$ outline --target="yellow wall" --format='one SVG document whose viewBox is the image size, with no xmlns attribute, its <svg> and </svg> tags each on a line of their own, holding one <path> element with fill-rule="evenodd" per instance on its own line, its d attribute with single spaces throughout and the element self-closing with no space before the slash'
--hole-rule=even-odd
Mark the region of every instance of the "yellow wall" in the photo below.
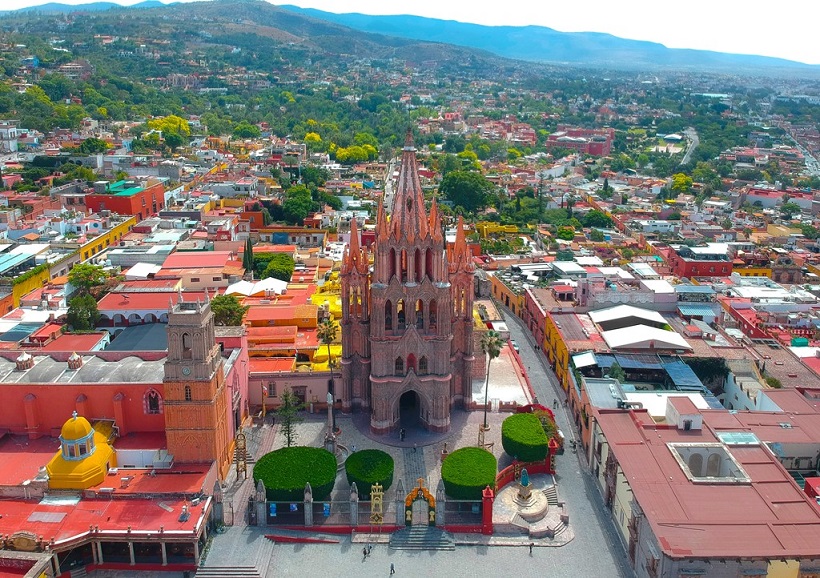
<svg viewBox="0 0 820 578">
<path fill-rule="evenodd" d="M 493 298 L 509 308 L 514 314 L 520 316 L 524 305 L 524 294 L 517 295 L 496 276 L 490 276 L 491 288 L 491 293 Z"/>
<path fill-rule="evenodd" d="M 492 222 L 479 222 L 474 226 L 479 235 L 483 238 L 496 234 L 514 234 L 518 233 L 518 227 L 514 225 L 503 225 Z"/>
<path fill-rule="evenodd" d="M 97 255 L 105 249 L 111 246 L 116 246 L 125 234 L 127 234 L 136 224 L 136 216 L 133 216 L 89 241 L 80 247 L 81 259 L 84 261 Z"/>
<path fill-rule="evenodd" d="M 569 353 L 561 332 L 556 325 L 551 315 L 547 315 L 545 322 L 545 338 L 544 349 L 547 353 L 550 363 L 555 365 L 555 374 L 564 390 L 568 390 L 569 386 L 568 372 L 569 370 Z"/>
<path fill-rule="evenodd" d="M 800 574 L 800 565 L 799 561 L 793 560 L 776 560 L 768 562 L 767 576 L 770 578 L 797 578 Z"/>
<path fill-rule="evenodd" d="M 50 269 L 47 267 L 38 274 L 34 275 L 22 282 L 13 285 L 12 290 L 12 294 L 14 307 L 18 307 L 20 303 L 21 298 L 32 291 L 41 287 L 50 281 Z"/>
<path fill-rule="evenodd" d="M 771 268 L 767 267 L 737 267 L 733 268 L 733 272 L 735 272 L 742 276 L 747 276 L 766 277 L 771 278 L 772 274 Z"/>
</svg>

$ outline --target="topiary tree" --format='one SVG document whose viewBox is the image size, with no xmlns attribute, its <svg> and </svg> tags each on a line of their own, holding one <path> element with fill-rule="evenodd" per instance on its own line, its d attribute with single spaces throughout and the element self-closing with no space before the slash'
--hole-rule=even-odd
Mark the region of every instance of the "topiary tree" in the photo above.
<svg viewBox="0 0 820 578">
<path fill-rule="evenodd" d="M 482 492 L 487 486 L 494 487 L 497 471 L 497 461 L 494 455 L 483 448 L 473 447 L 466 447 L 457 450 L 448 455 L 442 465 L 441 475 L 445 486 L 446 494 L 452 498 L 466 500 L 481 500 Z"/>
<path fill-rule="evenodd" d="M 337 464 L 335 456 L 323 448 L 303 447 L 289 447 L 270 452 L 258 460 L 253 469 L 253 479 L 255 486 L 261 478 L 265 486 L 268 501 L 301 502 L 304 497 L 305 484 L 310 482 L 314 500 L 320 501 L 328 497 L 332 490 L 335 482 Z"/>
<path fill-rule="evenodd" d="M 539 462 L 544 460 L 548 451 L 548 440 L 541 423 L 536 415 L 530 413 L 512 414 L 506 418 L 502 425 L 502 444 L 507 454 L 524 462 Z"/>
<path fill-rule="evenodd" d="M 378 483 L 382 485 L 385 492 L 392 485 L 394 470 L 394 460 L 389 454 L 380 450 L 370 449 L 352 453 L 345 462 L 345 469 L 348 481 L 351 485 L 355 482 L 357 486 L 359 497 L 363 499 L 370 499 L 371 485 Z"/>
</svg>

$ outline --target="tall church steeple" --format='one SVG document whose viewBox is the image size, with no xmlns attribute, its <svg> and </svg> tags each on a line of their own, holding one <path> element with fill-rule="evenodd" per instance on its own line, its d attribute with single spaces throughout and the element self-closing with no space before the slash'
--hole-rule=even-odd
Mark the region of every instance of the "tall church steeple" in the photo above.
<svg viewBox="0 0 820 578">
<path fill-rule="evenodd" d="M 390 223 L 391 236 L 398 241 L 404 238 L 409 242 L 413 242 L 417 239 L 426 239 L 429 233 L 429 229 L 424 204 L 423 192 L 418 174 L 418 170 L 412 134 L 412 130 L 408 130 L 405 145 L 403 149 L 400 171 L 396 184 L 396 189 Z"/>
</svg>

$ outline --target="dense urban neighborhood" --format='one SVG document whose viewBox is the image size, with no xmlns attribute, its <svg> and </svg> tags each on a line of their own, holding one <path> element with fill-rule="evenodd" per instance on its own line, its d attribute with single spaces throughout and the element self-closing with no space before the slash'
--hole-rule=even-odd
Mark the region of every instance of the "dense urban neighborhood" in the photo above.
<svg viewBox="0 0 820 578">
<path fill-rule="evenodd" d="M 373 34 L 258 1 L 218 1 L 125 8 L 8 12 L 0 22 L 0 561 L 0 577 L 166 576 L 245 577 L 304 575 L 316 563 L 332 575 L 392 574 L 472 576 L 500 574 L 513 565 L 522 576 L 820 576 L 820 79 L 815 72 L 588 68 L 513 60 L 465 47 Z M 486 569 L 476 568 L 475 552 L 486 555 Z"/>
</svg>

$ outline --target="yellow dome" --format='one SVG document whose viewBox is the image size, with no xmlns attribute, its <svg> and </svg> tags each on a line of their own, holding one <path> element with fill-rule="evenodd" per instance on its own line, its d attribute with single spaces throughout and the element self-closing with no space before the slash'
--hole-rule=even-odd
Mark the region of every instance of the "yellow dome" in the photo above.
<svg viewBox="0 0 820 578">
<path fill-rule="evenodd" d="M 78 440 L 87 437 L 92 431 L 92 427 L 88 420 L 83 417 L 79 416 L 75 412 L 72 417 L 62 426 L 60 437 L 66 441 Z"/>
</svg>

